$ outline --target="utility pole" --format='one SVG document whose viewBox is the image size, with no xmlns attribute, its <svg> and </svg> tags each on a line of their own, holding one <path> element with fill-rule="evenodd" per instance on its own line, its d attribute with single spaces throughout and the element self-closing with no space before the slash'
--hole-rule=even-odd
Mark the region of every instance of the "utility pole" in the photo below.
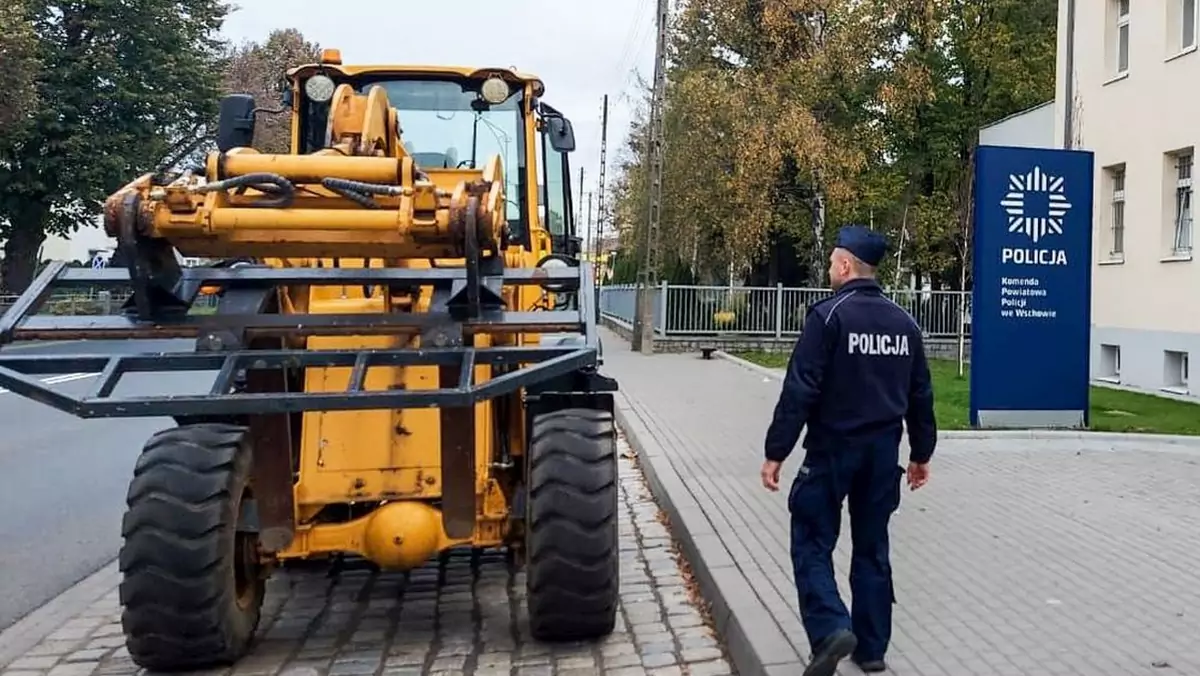
<svg viewBox="0 0 1200 676">
<path fill-rule="evenodd" d="M 582 230 L 580 220 L 582 213 L 584 201 L 584 177 L 585 179 L 584 167 L 581 166 L 579 172 L 579 199 L 578 206 L 574 209 L 575 217 L 575 233 L 577 237 Z M 581 248 L 581 253 L 587 251 L 587 243 L 585 239 Z"/>
<path fill-rule="evenodd" d="M 593 247 L 593 274 L 596 287 L 596 307 L 599 308 L 599 287 L 602 275 L 602 244 L 605 231 L 606 214 L 605 209 L 606 154 L 608 118 L 608 94 L 603 97 L 602 128 L 602 133 L 600 149 L 600 162 L 598 186 L 597 231 L 596 237 Z"/>
<path fill-rule="evenodd" d="M 667 36 L 669 13 L 669 0 L 657 0 L 656 19 L 658 33 L 657 38 L 649 141 L 649 214 L 643 236 L 644 253 L 642 266 L 639 270 L 632 344 L 633 350 L 648 354 L 653 353 L 653 298 L 650 291 L 657 283 L 658 273 L 657 269 L 658 261 L 657 251 L 662 179 L 662 142 L 665 95 Z"/>
<path fill-rule="evenodd" d="M 587 205 L 586 218 L 586 237 L 585 242 L 589 241 L 592 236 L 592 225 L 593 221 L 592 214 L 592 201 L 593 193 L 588 191 L 586 201 Z M 584 251 L 586 251 L 586 243 Z"/>
</svg>

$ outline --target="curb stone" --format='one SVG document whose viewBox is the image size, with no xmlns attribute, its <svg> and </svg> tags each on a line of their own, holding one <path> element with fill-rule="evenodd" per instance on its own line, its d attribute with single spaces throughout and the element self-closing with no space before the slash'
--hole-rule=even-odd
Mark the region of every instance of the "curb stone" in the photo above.
<svg viewBox="0 0 1200 676">
<path fill-rule="evenodd" d="M 1200 451 L 1200 437 L 1196 436 L 1073 430 L 1050 430 L 1031 429 L 1027 430 L 938 430 L 939 439 L 969 440 L 974 439 L 1012 439 L 1069 441 L 1073 440 L 1117 444 L 1155 444 L 1179 446 Z M 782 380 L 782 369 L 771 369 L 719 350 L 713 352 L 714 356 L 776 381 Z"/>
<path fill-rule="evenodd" d="M 99 599 L 117 588 L 120 580 L 120 574 L 117 561 L 112 561 L 93 574 L 85 578 L 38 608 L 34 610 L 0 633 L 0 671 L 19 658 L 66 622 L 86 609 Z"/>
<path fill-rule="evenodd" d="M 782 380 L 783 375 L 782 373 L 783 369 L 774 369 L 759 365 L 721 350 L 715 350 L 712 355 L 730 362 L 774 380 Z"/>
<path fill-rule="evenodd" d="M 805 665 L 750 584 L 737 564 L 737 559 L 727 548 L 666 457 L 655 442 L 653 433 L 626 398 L 618 394 L 615 410 L 617 423 L 635 451 L 651 492 L 667 515 L 678 543 L 694 574 L 702 595 L 711 605 L 711 612 L 718 635 L 726 645 L 731 661 L 740 676 L 768 676 L 799 673 Z"/>
</svg>

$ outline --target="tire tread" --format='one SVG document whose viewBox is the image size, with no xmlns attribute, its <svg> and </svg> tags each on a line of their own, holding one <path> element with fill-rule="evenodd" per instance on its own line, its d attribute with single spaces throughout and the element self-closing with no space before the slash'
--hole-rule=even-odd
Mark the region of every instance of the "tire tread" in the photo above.
<svg viewBox="0 0 1200 676">
<path fill-rule="evenodd" d="M 600 638 L 614 631 L 619 600 L 618 479 L 614 420 L 610 412 L 591 409 L 566 409 L 536 416 L 531 434 L 527 529 L 527 600 L 532 637 L 544 641 L 572 641 Z"/>
<path fill-rule="evenodd" d="M 243 427 L 219 423 L 200 423 L 163 430 L 150 438 L 137 462 L 127 495 L 127 509 L 122 522 L 123 545 L 118 557 L 123 579 L 119 588 L 126 645 L 135 664 L 152 671 L 192 670 L 230 664 L 245 653 L 259 623 L 265 585 L 259 580 L 249 609 L 239 609 L 231 574 L 236 563 L 232 554 L 241 492 L 250 477 L 251 454 Z"/>
</svg>

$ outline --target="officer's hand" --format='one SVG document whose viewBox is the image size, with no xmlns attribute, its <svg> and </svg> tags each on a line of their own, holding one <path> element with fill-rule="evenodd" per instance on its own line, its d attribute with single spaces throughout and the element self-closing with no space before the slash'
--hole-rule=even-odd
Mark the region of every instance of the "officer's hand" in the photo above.
<svg viewBox="0 0 1200 676">
<path fill-rule="evenodd" d="M 764 462 L 761 471 L 761 478 L 763 486 L 768 490 L 774 492 L 779 491 L 779 481 L 781 469 L 781 462 L 768 460 Z"/>
<path fill-rule="evenodd" d="M 930 471 L 928 463 L 923 464 L 910 462 L 907 471 L 907 481 L 911 490 L 917 490 L 928 482 Z"/>
</svg>

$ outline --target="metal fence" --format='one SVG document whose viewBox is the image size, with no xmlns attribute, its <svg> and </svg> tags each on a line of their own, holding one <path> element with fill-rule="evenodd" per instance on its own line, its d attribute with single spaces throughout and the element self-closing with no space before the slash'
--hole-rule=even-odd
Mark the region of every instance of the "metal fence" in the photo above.
<svg viewBox="0 0 1200 676">
<path fill-rule="evenodd" d="M 650 290 L 655 334 L 661 336 L 699 336 L 736 335 L 783 338 L 800 334 L 807 308 L 832 293 L 830 289 L 775 287 L 746 287 L 670 285 L 664 282 Z M 916 318 L 928 338 L 970 337 L 970 292 L 889 290 L 886 295 Z M 117 313 L 128 297 L 128 292 L 56 293 L 43 305 L 38 314 L 80 315 L 103 315 Z M 618 285 L 600 287 L 600 313 L 631 326 L 635 312 L 636 285 Z M 216 297 L 202 296 L 196 299 L 195 310 L 215 305 Z M 0 312 L 6 311 L 16 300 L 16 296 L 0 294 Z"/>
<path fill-rule="evenodd" d="M 64 290 L 52 294 L 38 309 L 37 315 L 102 315 L 111 314 L 121 307 L 128 297 L 128 292 L 83 291 L 77 290 L 68 291 Z M 20 297 L 14 294 L 2 294 L 0 298 L 0 312 L 7 311 Z"/>
<path fill-rule="evenodd" d="M 830 289 L 772 287 L 684 286 L 664 283 L 650 290 L 653 306 L 653 322 L 656 336 L 698 336 L 739 335 L 781 338 L 800 334 L 808 307 L 833 293 Z M 916 319 L 927 337 L 970 337 L 970 292 L 956 291 L 887 290 L 887 296 Z M 601 286 L 600 293 L 600 313 L 632 326 L 635 310 L 636 285 Z"/>
<path fill-rule="evenodd" d="M 118 313 L 132 294 L 128 291 L 64 291 L 53 294 L 42 304 L 36 314 L 41 315 L 109 315 Z M 207 308 L 215 306 L 216 296 L 197 296 L 193 306 L 194 310 Z M 20 297 L 13 294 L 0 294 L 0 313 L 7 311 Z"/>
</svg>

